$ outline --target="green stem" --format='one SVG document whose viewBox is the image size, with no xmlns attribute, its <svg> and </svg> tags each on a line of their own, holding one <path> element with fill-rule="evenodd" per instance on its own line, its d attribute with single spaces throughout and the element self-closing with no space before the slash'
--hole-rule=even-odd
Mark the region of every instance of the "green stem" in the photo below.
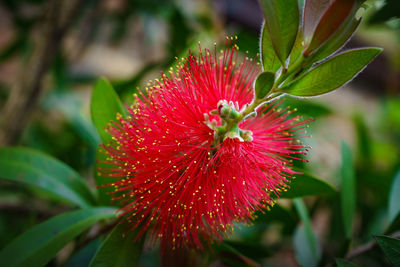
<svg viewBox="0 0 400 267">
<path fill-rule="evenodd" d="M 303 66 L 304 60 L 305 58 L 302 53 L 300 55 L 293 64 L 289 66 L 288 70 L 284 73 L 282 73 L 275 83 L 274 86 L 274 88 L 278 88 L 280 84 L 282 84 L 287 78 L 293 74 L 298 72 Z"/>
</svg>

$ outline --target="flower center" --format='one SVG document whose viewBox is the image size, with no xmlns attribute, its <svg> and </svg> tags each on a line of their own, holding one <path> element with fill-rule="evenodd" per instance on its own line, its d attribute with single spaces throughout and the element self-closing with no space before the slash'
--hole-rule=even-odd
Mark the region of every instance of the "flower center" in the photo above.
<svg viewBox="0 0 400 267">
<path fill-rule="evenodd" d="M 210 111 L 209 114 L 204 113 L 205 123 L 210 129 L 214 130 L 214 145 L 218 145 L 228 138 L 234 139 L 237 138 L 241 142 L 251 142 L 253 139 L 251 131 L 242 129 L 239 128 L 239 124 L 243 119 L 243 111 L 246 107 L 246 106 L 239 111 L 239 107 L 238 102 L 234 103 L 231 101 L 224 100 L 220 100 L 217 105 L 217 109 Z M 212 116 L 210 119 L 210 115 Z"/>
</svg>

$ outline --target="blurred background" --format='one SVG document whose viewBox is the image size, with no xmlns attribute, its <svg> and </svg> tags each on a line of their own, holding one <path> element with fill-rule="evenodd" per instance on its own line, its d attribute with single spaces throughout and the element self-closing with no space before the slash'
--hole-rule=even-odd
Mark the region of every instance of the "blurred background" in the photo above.
<svg viewBox="0 0 400 267">
<path fill-rule="evenodd" d="M 226 36 L 237 36 L 240 50 L 255 58 L 258 52 L 260 30 L 263 18 L 257 0 L 89 0 L 85 1 L 1 0 L 0 8 L 0 146 L 20 145 L 40 150 L 65 162 L 91 181 L 95 154 L 100 138 L 91 122 L 89 108 L 92 85 L 101 75 L 109 79 L 124 102 L 130 103 L 137 88 L 144 88 L 149 80 L 160 77 L 160 71 L 167 71 L 178 57 L 186 56 L 189 48 L 197 50 L 199 40 L 202 47 L 224 46 Z M 285 104 L 298 109 L 305 117 L 314 117 L 315 121 L 309 130 L 313 137 L 304 141 L 313 148 L 307 157 L 310 162 L 303 165 L 308 171 L 335 186 L 340 187 L 338 175 L 341 163 L 340 141 L 345 140 L 352 147 L 355 159 L 357 179 L 357 211 L 354 242 L 361 244 L 371 240 L 371 234 L 387 227 L 386 205 L 391 183 L 400 166 L 400 0 L 378 1 L 368 1 L 370 8 L 365 12 L 363 21 L 356 34 L 346 47 L 375 46 L 383 47 L 385 51 L 349 84 L 334 92 L 312 99 L 285 99 Z M 10 182 L 0 181 L 0 249 L 17 235 L 40 221 L 67 210 L 68 206 L 46 200 L 42 192 Z M 293 226 L 267 222 L 239 230 L 232 239 L 232 245 L 238 240 L 265 245 L 262 251 L 252 256 L 267 266 L 297 266 L 292 244 L 286 238 L 286 231 L 293 233 Z M 341 231 L 335 203 L 337 196 L 305 199 L 310 209 L 313 227 L 328 252 L 336 247 L 336 233 Z M 372 251 L 361 263 L 381 264 Z M 73 264 L 65 258 L 69 248 L 57 257 L 57 264 Z M 144 256 L 142 266 L 151 265 L 152 256 Z"/>
</svg>

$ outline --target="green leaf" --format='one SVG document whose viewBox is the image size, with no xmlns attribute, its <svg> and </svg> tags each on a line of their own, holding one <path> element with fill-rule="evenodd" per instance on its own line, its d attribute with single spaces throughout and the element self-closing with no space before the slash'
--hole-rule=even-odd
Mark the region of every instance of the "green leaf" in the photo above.
<svg viewBox="0 0 400 267">
<path fill-rule="evenodd" d="M 351 238 L 352 234 L 352 229 L 355 211 L 356 209 L 356 188 L 355 173 L 352 154 L 351 150 L 347 144 L 343 140 L 341 144 L 342 155 L 341 178 L 341 204 L 342 216 L 345 232 L 347 238 Z"/>
<path fill-rule="evenodd" d="M 92 119 L 101 137 L 104 144 L 108 144 L 111 140 L 111 135 L 105 129 L 110 125 L 111 121 L 116 121 L 117 114 L 125 115 L 125 110 L 118 96 L 111 85 L 106 79 L 103 78 L 98 80 L 94 87 L 91 102 L 91 111 Z M 100 203 L 106 205 L 111 202 L 111 196 L 109 193 L 113 189 L 108 187 L 109 188 L 102 187 L 102 185 L 111 183 L 115 180 L 105 177 L 101 177 L 98 171 L 95 171 L 95 179 L 96 183 L 99 188 L 98 192 L 99 192 Z M 95 169 L 110 167 L 105 164 L 100 162 L 106 160 L 106 156 L 103 152 L 99 152 L 103 149 L 99 148 L 96 154 L 96 160 Z"/>
<path fill-rule="evenodd" d="M 84 181 L 82 177 L 67 165 L 45 154 L 26 148 L 10 148 L 4 147 L 0 149 L 0 178 L 30 185 L 46 191 L 56 197 L 77 205 L 81 207 L 86 207 L 97 204 L 95 198 L 90 190 Z"/>
<path fill-rule="evenodd" d="M 44 266 L 66 245 L 86 229 L 95 223 L 100 220 L 114 218 L 116 209 L 109 207 L 99 207 L 86 209 L 65 213 L 52 218 L 33 227 L 19 236 L 0 252 L 0 261 L 3 266 Z"/>
<path fill-rule="evenodd" d="M 335 189 L 329 184 L 323 180 L 315 177 L 301 170 L 295 170 L 304 174 L 297 175 L 290 183 L 290 188 L 285 191 L 281 194 L 280 198 L 294 198 L 308 196 L 316 195 L 331 194 L 335 193 Z"/>
<path fill-rule="evenodd" d="M 399 214 L 400 216 L 400 171 L 399 171 L 394 178 L 391 186 L 389 198 L 389 208 L 388 212 L 389 216 L 389 222 L 392 223 Z"/>
<path fill-rule="evenodd" d="M 144 242 L 144 238 L 135 242 L 134 241 L 138 231 L 137 230 L 130 230 L 124 229 L 123 225 L 117 225 L 111 232 L 108 236 L 104 241 L 96 253 L 91 262 L 89 266 L 94 267 L 108 266 L 121 267 L 132 267 L 137 266 L 143 247 Z"/>
<path fill-rule="evenodd" d="M 285 62 L 291 51 L 296 38 L 299 26 L 299 20 L 300 18 L 298 2 L 297 0 L 261 0 L 261 4 L 265 17 L 265 26 L 268 30 L 271 39 L 272 45 L 282 65 L 285 65 Z"/>
<path fill-rule="evenodd" d="M 264 71 L 276 72 L 281 66 L 281 64 L 278 58 L 277 57 L 271 41 L 270 35 L 268 32 L 268 30 L 264 24 L 262 29 L 261 44 L 260 50 L 262 66 Z"/>
<path fill-rule="evenodd" d="M 354 265 L 354 264 L 350 262 L 340 258 L 336 258 L 336 263 L 338 267 L 356 267 L 356 265 Z"/>
<path fill-rule="evenodd" d="M 320 64 L 283 87 L 279 91 L 297 96 L 314 96 L 326 93 L 338 88 L 351 80 L 369 63 L 383 50 L 379 48 L 366 48 L 362 49 L 357 49 L 351 50 L 341 53 L 334 57 Z"/>
<path fill-rule="evenodd" d="M 262 99 L 269 93 L 273 86 L 275 78 L 275 74 L 272 72 L 261 72 L 263 73 L 259 74 L 255 82 L 255 88 L 256 98 L 258 99 Z"/>
<path fill-rule="evenodd" d="M 293 242 L 297 260 L 299 261 L 302 266 L 308 266 L 312 267 L 317 266 L 321 258 L 321 250 L 319 242 L 317 237 L 311 226 L 310 219 L 305 205 L 302 199 L 297 198 L 292 201 L 302 221 L 303 225 L 299 226 L 295 232 Z"/>
<path fill-rule="evenodd" d="M 111 121 L 116 121 L 117 114 L 126 115 L 125 110 L 118 96 L 115 92 L 112 86 L 105 78 L 100 78 L 96 83 L 93 90 L 90 109 L 93 122 L 97 129 L 100 135 L 102 140 L 105 144 L 109 143 L 111 139 L 111 135 L 107 133 L 106 128 L 110 125 Z"/>
<path fill-rule="evenodd" d="M 386 256 L 393 265 L 394 266 L 400 266 L 400 239 L 390 237 L 382 235 L 377 235 L 379 236 L 375 236 L 375 238 L 377 242 L 385 254 Z"/>
</svg>

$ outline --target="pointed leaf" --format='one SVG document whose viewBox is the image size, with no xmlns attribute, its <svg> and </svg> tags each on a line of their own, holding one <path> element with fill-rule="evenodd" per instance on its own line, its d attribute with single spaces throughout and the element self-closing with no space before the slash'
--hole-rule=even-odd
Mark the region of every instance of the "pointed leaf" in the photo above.
<svg viewBox="0 0 400 267">
<path fill-rule="evenodd" d="M 281 64 L 278 58 L 272 45 L 272 42 L 270 36 L 264 22 L 264 24 L 262 30 L 261 42 L 260 47 L 261 60 L 264 72 L 265 71 L 276 72 L 281 66 Z"/>
<path fill-rule="evenodd" d="M 342 152 L 341 182 L 341 202 L 342 216 L 345 232 L 347 238 L 351 238 L 352 234 L 352 229 L 355 211 L 356 209 L 356 188 L 355 173 L 352 154 L 351 150 L 345 142 L 342 142 L 341 146 Z"/>
<path fill-rule="evenodd" d="M 261 0 L 261 4 L 265 17 L 265 25 L 271 38 L 272 45 L 283 66 L 291 51 L 296 38 L 299 26 L 299 18 L 300 18 L 298 2 L 297 0 Z"/>
<path fill-rule="evenodd" d="M 343 259 L 337 258 L 336 259 L 336 263 L 338 267 L 357 267 L 352 263 Z"/>
<path fill-rule="evenodd" d="M 4 147 L 0 149 L 0 178 L 8 180 L 22 183 L 39 188 L 48 192 L 56 197 L 64 200 L 81 207 L 86 207 L 97 204 L 95 198 L 81 176 L 68 166 L 61 162 L 43 153 L 28 148 Z"/>
<path fill-rule="evenodd" d="M 33 227 L 19 236 L 0 252 L 0 261 L 3 266 L 44 266 L 66 245 L 86 229 L 95 223 L 100 220 L 115 218 L 115 209 L 108 207 L 99 207 L 86 209 L 65 213 L 52 218 Z"/>
<path fill-rule="evenodd" d="M 116 121 L 117 117 L 117 114 L 125 115 L 125 110 L 118 96 L 111 85 L 106 79 L 102 78 L 97 81 L 95 85 L 92 93 L 91 104 L 90 108 L 93 122 L 97 129 L 102 139 L 103 143 L 108 143 L 111 139 L 111 135 L 107 133 L 106 129 L 110 124 L 111 121 Z"/>
<path fill-rule="evenodd" d="M 302 266 L 308 266 L 312 267 L 317 266 L 321 258 L 321 250 L 319 242 L 317 237 L 311 226 L 310 219 L 305 205 L 302 199 L 296 198 L 298 199 L 294 199 L 293 203 L 301 219 L 303 225 L 299 226 L 296 231 L 294 235 L 293 243 L 297 259 Z"/>
<path fill-rule="evenodd" d="M 293 179 L 289 185 L 291 187 L 281 194 L 280 198 L 294 198 L 308 196 L 316 195 L 331 194 L 335 193 L 335 189 L 329 184 L 325 181 L 321 179 L 315 177 L 311 175 L 306 172 L 299 170 L 295 170 L 302 173 L 298 175 Z"/>
<path fill-rule="evenodd" d="M 389 216 L 389 222 L 392 223 L 399 214 L 400 216 L 400 171 L 399 171 L 394 178 L 391 186 L 389 198 L 389 208 L 388 212 Z"/>
<path fill-rule="evenodd" d="M 308 55 L 310 54 L 319 47 L 325 42 L 339 29 L 342 24 L 350 15 L 353 9 L 356 5 L 357 0 L 334 0 L 319 21 L 312 38 L 309 44 L 306 44 L 306 49 L 305 54 Z"/>
<path fill-rule="evenodd" d="M 275 75 L 273 72 L 261 72 L 263 73 L 259 74 L 255 82 L 255 88 L 256 98 L 258 99 L 262 99 L 269 93 L 273 86 L 274 85 Z"/>
<path fill-rule="evenodd" d="M 377 242 L 385 254 L 386 256 L 393 265 L 394 266 L 400 266 L 400 239 L 390 237 L 382 235 L 378 235 L 380 236 L 375 236 L 375 238 Z"/>
<path fill-rule="evenodd" d="M 383 50 L 379 48 L 365 48 L 363 49 L 355 49 L 344 52 L 318 65 L 279 90 L 282 92 L 297 96 L 315 96 L 329 92 L 345 84 L 355 77 L 358 73 L 380 53 Z"/>
<path fill-rule="evenodd" d="M 108 266 L 121 267 L 132 267 L 137 266 L 143 247 L 144 239 L 134 242 L 137 232 L 136 230 L 126 232 L 122 224 L 115 227 L 104 241 L 96 253 L 91 262 L 89 266 L 94 267 Z"/>
</svg>

